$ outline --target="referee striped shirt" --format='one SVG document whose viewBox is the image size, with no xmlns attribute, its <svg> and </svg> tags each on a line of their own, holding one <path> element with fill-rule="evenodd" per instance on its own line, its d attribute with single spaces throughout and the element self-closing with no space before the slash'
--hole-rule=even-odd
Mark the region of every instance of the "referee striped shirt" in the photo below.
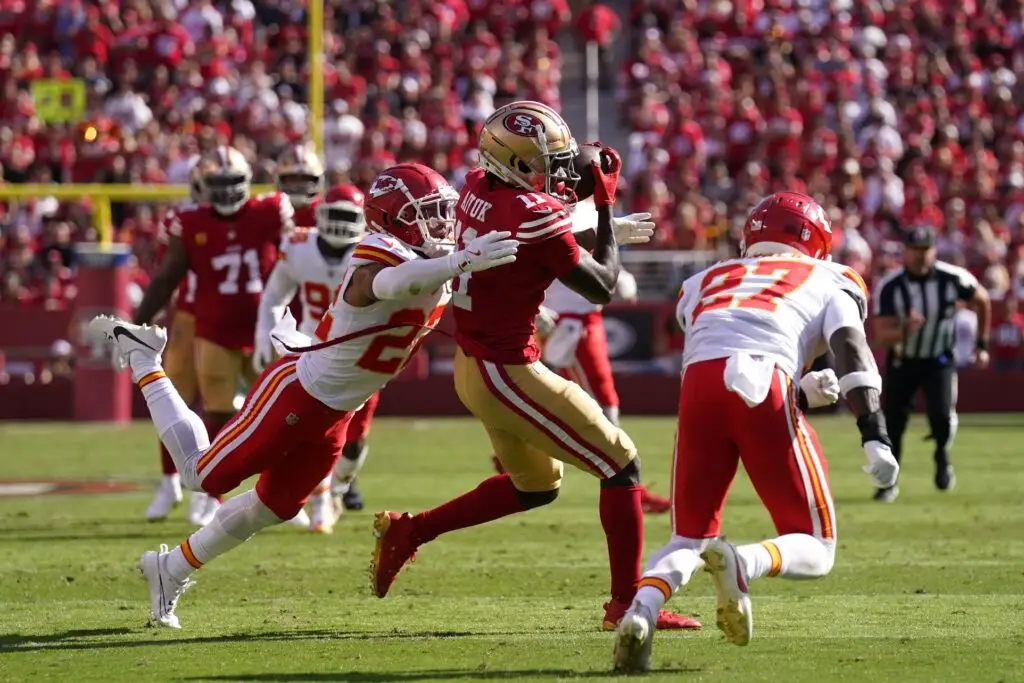
<svg viewBox="0 0 1024 683">
<path fill-rule="evenodd" d="M 873 295 L 873 308 L 875 317 L 887 317 L 894 316 L 905 322 L 913 310 L 926 318 L 923 325 L 916 333 L 905 332 L 902 341 L 893 347 L 893 353 L 900 358 L 925 360 L 943 357 L 952 358 L 955 339 L 955 318 L 958 301 L 970 301 L 980 284 L 968 270 L 937 260 L 930 272 L 924 276 L 915 276 L 901 268 L 887 275 L 876 285 Z"/>
</svg>

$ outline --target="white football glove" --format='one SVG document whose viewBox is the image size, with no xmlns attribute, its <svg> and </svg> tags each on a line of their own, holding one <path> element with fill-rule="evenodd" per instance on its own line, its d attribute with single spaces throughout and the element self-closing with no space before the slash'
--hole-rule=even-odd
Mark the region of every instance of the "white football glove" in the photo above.
<svg viewBox="0 0 1024 683">
<path fill-rule="evenodd" d="M 256 337 L 254 344 L 254 349 L 252 357 L 252 365 L 254 370 L 257 374 L 261 373 L 266 367 L 274 361 L 274 351 L 271 339 L 269 334 L 261 334 Z"/>
<path fill-rule="evenodd" d="M 649 220 L 653 214 L 645 212 L 632 214 L 622 217 L 612 217 L 612 226 L 618 245 L 643 244 L 650 242 L 655 230 L 655 224 Z"/>
<path fill-rule="evenodd" d="M 879 441 L 868 441 L 863 446 L 868 463 L 863 469 L 870 476 L 873 483 L 877 488 L 890 488 L 896 484 L 900 468 L 889 446 Z"/>
<path fill-rule="evenodd" d="M 542 305 L 539 309 L 538 313 L 535 319 L 536 335 L 543 338 L 549 336 L 555 328 L 558 320 L 558 314 L 554 311 Z"/>
<path fill-rule="evenodd" d="M 463 249 L 451 255 L 459 273 L 474 272 L 481 271 L 515 262 L 519 242 L 511 238 L 511 232 L 505 231 L 495 231 L 483 235 L 474 239 Z"/>
<path fill-rule="evenodd" d="M 825 370 L 807 373 L 800 380 L 800 386 L 806 396 L 808 408 L 818 408 L 832 405 L 838 400 L 840 393 L 840 388 L 837 376 L 831 368 Z"/>
</svg>

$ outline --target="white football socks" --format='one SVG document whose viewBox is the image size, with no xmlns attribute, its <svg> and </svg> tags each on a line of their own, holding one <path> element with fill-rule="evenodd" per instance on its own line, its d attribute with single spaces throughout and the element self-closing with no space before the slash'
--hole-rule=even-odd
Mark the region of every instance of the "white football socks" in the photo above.
<svg viewBox="0 0 1024 683">
<path fill-rule="evenodd" d="M 338 459 L 334 469 L 334 481 L 333 488 L 334 492 L 340 495 L 346 494 L 349 490 L 352 482 L 365 462 L 369 451 L 368 445 L 364 444 L 361 449 L 356 459 L 350 459 L 343 456 Z"/>
<path fill-rule="evenodd" d="M 774 539 L 767 540 L 761 543 L 738 546 L 737 551 L 742 559 L 748 580 L 753 580 L 767 576 L 779 576 L 785 578 L 798 580 L 819 578 L 828 574 L 833 567 L 835 554 L 835 542 L 818 538 L 808 534 L 787 534 Z"/>
<path fill-rule="evenodd" d="M 198 491 L 202 490 L 196 471 L 199 458 L 210 446 L 210 440 L 203 422 L 186 404 L 165 374 L 159 362 L 138 352 L 128 354 L 133 380 L 140 387 L 159 437 L 171 456 L 186 488 Z"/>
<path fill-rule="evenodd" d="M 657 615 L 667 600 L 682 586 L 687 584 L 695 572 L 703 568 L 704 563 L 700 556 L 707 544 L 707 539 L 695 539 L 678 536 L 673 536 L 669 543 L 654 553 L 648 562 L 646 570 L 641 578 L 635 600 L 649 610 L 650 614 Z"/>
<path fill-rule="evenodd" d="M 218 508 L 212 521 L 194 533 L 180 545 L 169 553 L 166 560 L 166 569 L 176 580 L 181 581 L 213 559 L 239 546 L 259 531 L 282 522 L 259 498 L 255 490 L 251 489 L 228 500 Z"/>
</svg>

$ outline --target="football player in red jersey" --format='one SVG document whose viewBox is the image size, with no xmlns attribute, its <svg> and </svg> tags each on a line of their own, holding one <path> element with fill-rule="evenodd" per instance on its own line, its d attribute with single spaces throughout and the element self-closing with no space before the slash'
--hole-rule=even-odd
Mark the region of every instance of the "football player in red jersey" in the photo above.
<svg viewBox="0 0 1024 683">
<path fill-rule="evenodd" d="M 294 225 L 304 227 L 310 227 L 317 224 L 317 207 L 321 201 L 321 194 L 324 188 L 325 173 L 322 161 L 309 143 L 296 143 L 287 146 L 278 160 L 276 171 L 276 185 L 279 192 L 288 196 L 294 208 Z"/>
<path fill-rule="evenodd" d="M 486 122 L 480 136 L 480 167 L 469 172 L 456 209 L 456 228 L 460 245 L 509 226 L 520 246 L 517 261 L 507 267 L 457 278 L 453 287 L 456 332 L 455 385 L 461 400 L 481 421 L 506 472 L 485 480 L 474 490 L 436 508 L 414 515 L 383 511 L 374 518 L 377 542 L 370 571 L 374 592 L 384 598 L 402 566 L 414 556 L 419 546 L 447 533 L 551 503 L 557 498 L 565 461 L 595 476 L 600 480 L 600 518 L 607 538 L 611 575 L 611 600 L 606 603 L 602 629 L 614 629 L 634 599 L 640 577 L 643 533 L 639 460 L 632 439 L 603 415 L 597 402 L 578 386 L 540 364 L 534 321 L 549 285 L 558 278 L 591 301 L 603 304 L 610 301 L 619 270 L 616 238 L 612 230 L 612 206 L 621 162 L 613 149 L 602 150 L 613 169 L 605 174 L 594 164 L 599 221 L 593 256 L 580 249 L 571 233 L 572 221 L 564 202 L 574 198 L 576 144 L 564 120 L 552 109 L 538 102 L 520 101 L 499 108 Z M 662 611 L 658 620 L 659 628 L 700 628 L 699 622 Z"/>
<path fill-rule="evenodd" d="M 418 164 L 399 164 L 384 171 L 372 186 L 366 208 L 370 233 L 355 249 L 345 279 L 314 334 L 328 345 L 289 355 L 268 366 L 253 385 L 240 412 L 212 439 L 199 417 L 186 406 L 160 366 L 167 335 L 163 329 L 98 315 L 89 324 L 89 333 L 115 344 L 121 366 L 129 368 L 147 403 L 153 423 L 171 453 L 188 488 L 221 496 L 257 474 L 256 487 L 226 500 L 209 523 L 171 550 L 165 546 L 143 554 L 138 565 L 148 585 L 152 620 L 159 626 L 181 628 L 175 611 L 180 597 L 193 583 L 190 577 L 207 563 L 239 546 L 259 531 L 294 517 L 318 482 L 330 474 L 342 448 L 351 414 L 402 370 L 438 321 L 451 294 L 451 279 L 458 274 L 514 263 L 517 247 L 508 232 L 493 232 L 473 241 L 466 249 L 454 251 L 454 205 L 458 195 L 437 172 Z M 274 332 L 304 345 L 311 340 L 283 326 Z"/>
<path fill-rule="evenodd" d="M 260 372 L 275 359 L 270 333 L 283 317 L 290 301 L 297 295 L 300 306 L 299 331 L 307 335 L 313 335 L 344 277 L 354 248 L 365 236 L 364 194 L 354 185 L 342 183 L 330 188 L 317 206 L 315 227 L 301 224 L 282 240 L 277 263 L 267 281 L 261 298 L 254 344 L 253 364 L 256 371 Z M 357 510 L 364 506 L 355 481 L 357 473 L 367 456 L 367 438 L 379 397 L 375 393 L 352 418 L 341 458 L 336 466 L 336 476 L 327 478 L 310 498 L 309 529 L 319 533 L 330 533 L 337 515 L 342 509 Z"/>
<path fill-rule="evenodd" d="M 236 149 L 222 146 L 205 155 L 199 163 L 208 203 L 179 211 L 170 227 L 166 258 L 147 289 L 134 317 L 136 324 L 149 323 L 167 302 L 191 269 L 196 275 L 195 305 L 195 361 L 198 385 L 209 433 L 216 434 L 235 412 L 234 401 L 240 380 L 253 381 L 255 377 L 250 358 L 253 348 L 253 335 L 264 278 L 272 268 L 281 236 L 293 228 L 293 209 L 287 195 L 277 193 L 254 197 L 250 196 L 251 170 L 243 155 Z"/>
</svg>

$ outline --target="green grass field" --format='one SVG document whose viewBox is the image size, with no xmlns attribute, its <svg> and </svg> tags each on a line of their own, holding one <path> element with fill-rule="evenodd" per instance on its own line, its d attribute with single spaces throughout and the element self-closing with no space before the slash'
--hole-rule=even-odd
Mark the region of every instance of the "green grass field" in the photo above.
<svg viewBox="0 0 1024 683">
<path fill-rule="evenodd" d="M 155 438 L 148 423 L 122 429 L 40 424 L 0 426 L 0 481 L 24 478 L 114 478 L 146 482 L 146 490 L 128 494 L 0 498 L 0 681 L 429 681 L 609 679 L 611 637 L 598 630 L 608 579 L 594 481 L 579 471 L 568 472 L 560 501 L 545 509 L 441 538 L 426 548 L 384 601 L 371 597 L 365 572 L 372 546 L 370 510 L 343 518 L 332 536 L 314 536 L 292 528 L 273 528 L 196 574 L 197 584 L 180 602 L 181 632 L 147 628 L 148 596 L 134 564 L 143 550 L 179 542 L 190 531 L 179 508 L 172 521 L 154 525 L 141 521 L 156 469 Z M 709 626 L 701 633 L 658 634 L 651 680 L 797 683 L 831 681 L 1024 682 L 1024 418 L 1016 416 L 965 417 L 954 453 L 961 486 L 949 495 L 933 491 L 930 451 L 918 419 L 909 436 L 902 498 L 890 506 L 872 503 L 855 429 L 850 418 L 814 420 L 830 460 L 840 539 L 835 571 L 822 581 L 798 583 L 768 579 L 754 584 L 755 640 L 745 649 L 723 643 L 715 627 L 711 583 L 701 574 L 670 606 L 701 616 Z M 372 452 L 361 483 L 370 508 L 419 509 L 466 490 L 491 472 L 484 431 L 469 420 L 378 420 L 371 436 Z M 668 419 L 628 419 L 624 424 L 644 453 L 645 479 L 666 493 L 674 425 Z M 735 541 L 772 536 L 771 523 L 743 477 L 727 507 L 725 529 Z M 648 551 L 667 540 L 668 518 L 648 518 Z"/>
</svg>

